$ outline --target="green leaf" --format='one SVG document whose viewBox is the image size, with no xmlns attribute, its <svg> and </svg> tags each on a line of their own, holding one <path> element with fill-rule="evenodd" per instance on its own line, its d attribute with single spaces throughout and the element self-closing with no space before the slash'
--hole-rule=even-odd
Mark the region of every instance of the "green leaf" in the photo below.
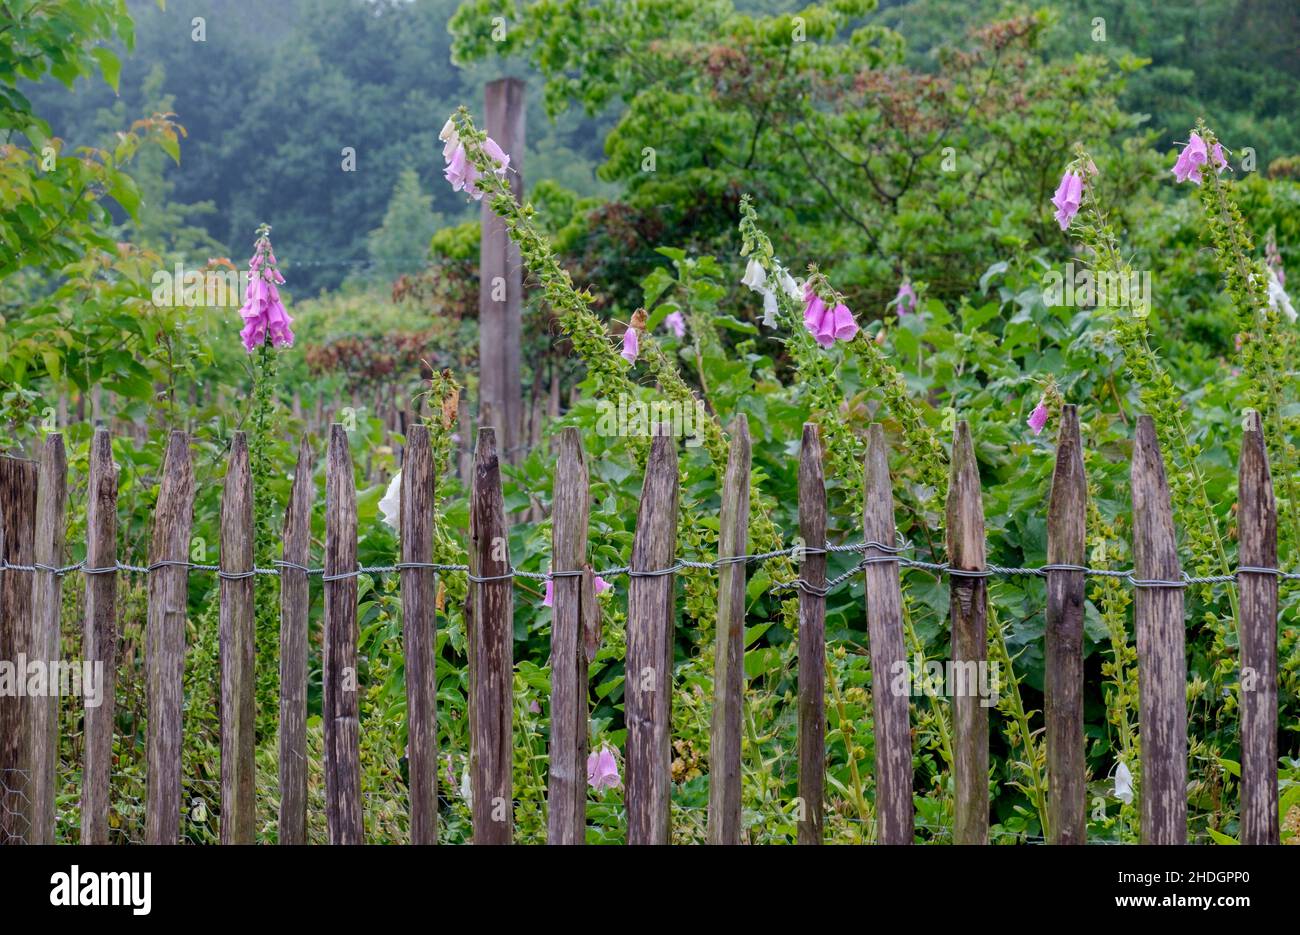
<svg viewBox="0 0 1300 935">
<path fill-rule="evenodd" d="M 746 334 L 755 335 L 759 333 L 758 328 L 750 323 L 741 321 L 729 315 L 719 315 L 714 320 L 715 324 L 730 330 Z"/>
<path fill-rule="evenodd" d="M 92 49 L 90 53 L 97 61 L 104 81 L 112 87 L 116 94 L 119 90 L 119 82 L 121 67 L 121 63 L 116 54 L 106 47 L 101 46 Z"/>
<path fill-rule="evenodd" d="M 178 137 L 167 135 L 163 135 L 159 140 L 159 144 L 164 151 L 172 158 L 175 164 L 180 165 L 180 146 Z"/>
<path fill-rule="evenodd" d="M 56 381 L 60 379 L 62 370 L 62 357 L 54 348 L 47 348 L 42 351 L 42 359 L 51 378 Z"/>
<path fill-rule="evenodd" d="M 134 220 L 138 220 L 137 213 L 140 202 L 140 195 L 133 178 L 123 173 L 117 173 L 115 179 L 108 189 L 108 193 Z"/>
</svg>

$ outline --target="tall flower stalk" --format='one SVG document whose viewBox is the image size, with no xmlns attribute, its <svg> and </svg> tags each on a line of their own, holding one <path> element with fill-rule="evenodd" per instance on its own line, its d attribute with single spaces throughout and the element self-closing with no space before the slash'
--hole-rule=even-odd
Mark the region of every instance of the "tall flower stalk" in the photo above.
<svg viewBox="0 0 1300 935">
<path fill-rule="evenodd" d="M 614 398 L 621 394 L 636 396 L 637 388 L 628 375 L 629 364 L 613 348 L 605 325 L 591 310 L 592 294 L 576 288 L 568 272 L 559 263 L 547 238 L 536 227 L 532 205 L 517 203 L 501 169 L 502 160 L 489 149 L 487 135 L 477 130 L 464 106 L 453 115 L 444 131 L 449 144 L 453 135 L 473 171 L 468 174 L 463 166 L 459 175 L 471 178 L 476 195 L 486 197 L 493 212 L 504 221 L 509 236 L 519 247 L 524 264 L 536 278 L 561 327 L 603 393 Z M 697 397 L 652 337 L 638 333 L 639 357 L 648 363 L 664 395 L 680 404 L 695 406 Z M 782 537 L 771 517 L 775 501 L 751 481 L 751 541 L 756 548 L 766 551 L 782 547 Z M 727 456 L 727 439 L 715 414 L 703 420 L 703 445 L 719 482 L 725 476 Z M 678 535 L 695 544 L 716 541 L 691 509 L 681 511 L 681 520 L 687 527 Z M 792 632 L 797 630 L 797 601 L 791 598 L 781 602 L 782 616 Z M 787 579 L 796 576 L 791 561 L 781 557 L 770 565 L 774 578 Z M 648 436 L 630 439 L 639 463 L 644 466 L 650 445 Z M 696 590 L 694 603 L 703 610 L 702 591 Z M 705 576 L 687 575 L 688 588 Z"/>
<path fill-rule="evenodd" d="M 254 355 L 251 422 L 249 446 L 251 479 L 254 491 L 254 565 L 269 567 L 277 557 L 278 535 L 274 528 L 274 509 L 268 493 L 274 473 L 271 428 L 274 410 L 277 361 L 276 349 L 293 346 L 292 323 L 277 289 L 286 282 L 280 273 L 270 239 L 270 226 L 262 223 L 257 230 L 254 252 L 249 262 L 249 280 L 240 314 L 245 324 L 239 335 L 246 350 Z M 276 594 L 279 582 L 271 576 L 255 576 L 256 610 L 255 632 L 258 697 L 265 699 L 278 697 L 278 620 Z M 258 735 L 272 734 L 275 730 L 274 705 L 259 704 Z"/>
<path fill-rule="evenodd" d="M 1254 255 L 1254 242 L 1231 191 L 1230 183 L 1218 172 L 1203 172 L 1198 194 L 1204 213 L 1203 235 L 1211 245 L 1228 294 L 1238 317 L 1241 407 L 1256 409 L 1270 429 L 1266 436 L 1273 476 L 1281 481 L 1285 501 L 1282 505 L 1282 541 L 1295 543 L 1300 532 L 1300 500 L 1296 493 L 1297 448 L 1293 440 L 1300 429 L 1300 419 L 1283 415 L 1289 400 L 1287 377 L 1294 363 L 1297 343 L 1295 329 L 1282 321 L 1283 311 L 1274 307 L 1269 295 L 1270 269 Z M 1210 151 L 1224 152 L 1214 133 L 1201 122 L 1192 136 L 1199 136 Z"/>
<path fill-rule="evenodd" d="M 1181 396 L 1170 375 L 1150 346 L 1147 315 L 1136 309 L 1114 309 L 1111 314 L 1112 333 L 1124 353 L 1126 367 L 1144 412 L 1153 419 L 1165 458 L 1172 463 L 1169 480 L 1175 514 L 1187 538 L 1197 574 L 1231 574 L 1229 555 L 1199 462 L 1201 447 L 1192 441 L 1184 415 Z M 1079 213 L 1070 229 L 1089 251 L 1096 273 L 1117 276 L 1120 282 L 1129 282 L 1134 271 L 1121 253 L 1116 236 L 1097 193 L 1096 184 L 1084 184 Z M 1086 151 L 1080 149 L 1071 167 L 1095 176 L 1094 163 Z M 1238 599 L 1234 588 L 1227 589 L 1233 620 L 1238 619 Z"/>
</svg>

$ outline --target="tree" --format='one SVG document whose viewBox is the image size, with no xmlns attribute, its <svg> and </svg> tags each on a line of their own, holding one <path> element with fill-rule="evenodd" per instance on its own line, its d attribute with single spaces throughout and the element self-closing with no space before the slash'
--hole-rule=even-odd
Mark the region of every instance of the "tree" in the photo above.
<svg viewBox="0 0 1300 935">
<path fill-rule="evenodd" d="M 647 256 L 662 243 L 687 245 L 705 252 L 730 253 L 738 200 L 744 189 L 754 193 L 780 233 L 779 252 L 800 264 L 813 260 L 847 274 L 857 300 L 882 309 L 904 275 L 925 280 L 939 297 L 954 298 L 973 287 L 981 271 L 1012 246 L 1065 246 L 1045 204 L 1076 141 L 1087 139 L 1099 153 L 1140 121 L 1115 107 L 1125 72 L 1098 55 L 1050 62 L 1039 48 L 1051 18 L 1045 14 L 1021 15 L 980 27 L 936 50 L 937 73 L 908 66 L 902 36 L 868 19 L 874 0 L 837 0 L 769 16 L 737 12 L 730 1 L 649 0 L 632 6 L 612 0 L 512 3 L 506 40 L 495 41 L 491 20 L 504 8 L 492 0 L 468 0 L 450 23 L 458 62 L 496 55 L 525 57 L 544 75 L 547 106 L 555 114 L 576 103 L 592 114 L 622 104 L 622 116 L 606 140 L 601 177 L 627 186 L 622 212 L 608 210 L 591 226 L 592 250 Z"/>
<path fill-rule="evenodd" d="M 84 389 L 108 377 L 107 387 L 131 400 L 148 400 L 154 393 L 147 361 L 158 352 L 160 335 L 170 326 L 169 313 L 148 305 L 150 276 L 159 263 L 157 255 L 120 241 L 115 228 L 112 206 L 136 218 L 141 192 L 126 167 L 145 146 L 155 144 L 178 161 L 180 130 L 168 114 L 154 114 L 115 134 L 112 146 L 70 149 L 39 114 L 17 84 L 50 75 L 70 87 L 78 78 L 97 75 L 116 89 L 120 68 L 118 56 L 103 44 L 119 37 L 129 50 L 134 30 L 121 0 L 71 0 L 57 4 L 15 0 L 0 7 L 0 213 L 0 389 L 0 447 L 8 424 L 30 421 L 32 410 L 51 406 L 32 386 L 56 389 L 65 381 Z"/>
<path fill-rule="evenodd" d="M 433 197 L 422 189 L 418 172 L 409 166 L 402 170 L 395 185 L 381 226 L 369 232 L 367 246 L 368 254 L 375 271 L 387 279 L 420 270 L 427 260 L 430 237 L 443 224 L 442 216 L 433 210 Z"/>
</svg>

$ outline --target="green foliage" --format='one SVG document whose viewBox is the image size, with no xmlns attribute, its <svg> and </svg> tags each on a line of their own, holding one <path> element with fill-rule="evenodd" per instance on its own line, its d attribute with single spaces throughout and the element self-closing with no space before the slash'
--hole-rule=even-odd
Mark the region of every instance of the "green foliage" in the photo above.
<svg viewBox="0 0 1300 935">
<path fill-rule="evenodd" d="M 418 173 L 413 167 L 403 169 L 395 186 L 382 225 L 369 234 L 368 252 L 373 268 L 388 278 L 394 278 L 401 273 L 418 270 L 423 264 L 430 238 L 440 226 L 440 217 L 432 210 L 433 198 L 422 189 Z"/>
</svg>

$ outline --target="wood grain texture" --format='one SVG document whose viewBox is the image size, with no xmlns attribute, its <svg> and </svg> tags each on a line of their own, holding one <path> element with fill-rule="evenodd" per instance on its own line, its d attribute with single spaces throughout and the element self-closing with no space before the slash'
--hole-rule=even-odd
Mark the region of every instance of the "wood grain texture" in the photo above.
<svg viewBox="0 0 1300 935">
<path fill-rule="evenodd" d="M 1045 715 L 1048 768 L 1049 843 L 1059 844 L 1085 844 L 1086 835 L 1086 766 L 1084 753 L 1083 684 L 1083 626 L 1085 591 L 1084 572 L 1072 570 L 1048 570 L 1045 645 Z M 1076 406 L 1066 404 L 1062 410 L 1048 514 L 1047 551 L 1048 564 L 1081 565 L 1085 563 L 1087 486 Z"/>
<path fill-rule="evenodd" d="M 223 575 L 249 575 L 238 578 L 221 577 L 220 586 L 220 617 L 219 648 L 221 675 L 221 807 L 220 840 L 222 844 L 254 844 L 256 818 L 254 713 L 255 709 L 254 579 L 251 575 L 254 565 L 253 497 L 248 446 L 244 432 L 234 432 L 221 501 L 221 537 L 220 564 Z"/>
<path fill-rule="evenodd" d="M 108 844 L 109 787 L 111 771 L 116 702 L 115 697 L 117 650 L 116 594 L 117 572 L 113 571 L 85 576 L 85 630 L 83 638 L 83 652 L 86 662 L 102 664 L 102 696 L 100 705 L 85 708 L 85 738 L 81 814 L 81 844 Z M 116 564 L 118 469 L 113 460 L 110 434 L 104 429 L 97 429 L 91 441 L 87 515 L 87 569 L 114 569 Z"/>
<path fill-rule="evenodd" d="M 308 766 L 306 732 L 308 657 L 308 630 L 310 599 L 308 576 L 305 571 L 287 564 L 281 567 L 280 590 L 280 679 L 279 774 L 280 796 L 278 841 L 283 845 L 306 844 Z M 292 486 L 284 517 L 282 555 L 283 562 L 307 567 L 310 559 L 311 517 L 315 491 L 312 475 L 312 453 L 306 437 L 300 441 Z"/>
<path fill-rule="evenodd" d="M 798 843 L 804 845 L 822 844 L 823 838 L 823 804 L 825 777 L 825 666 L 825 596 L 799 589 L 798 678 L 798 791 L 803 819 L 798 822 Z M 827 519 L 825 486 L 819 428 L 812 422 L 803 425 L 798 477 L 799 537 L 806 549 L 799 573 L 800 578 L 813 588 L 825 587 L 827 559 L 825 552 Z"/>
<path fill-rule="evenodd" d="M 180 839 L 183 687 L 189 570 L 183 565 L 159 565 L 149 575 L 146 647 L 148 697 L 146 844 L 175 844 Z M 188 435 L 174 430 L 169 437 L 155 512 L 149 559 L 151 565 L 161 562 L 188 562 L 195 490 Z"/>
<path fill-rule="evenodd" d="M 551 728 L 548 780 L 548 844 L 582 844 L 585 840 L 586 773 L 584 769 L 588 751 L 588 660 L 585 649 L 584 605 L 595 598 L 585 593 L 583 576 L 560 576 L 553 579 L 550 712 Z M 590 505 L 589 476 L 579 431 L 568 427 L 559 435 L 552 504 L 552 571 L 561 572 L 582 570 L 586 562 Z"/>
<path fill-rule="evenodd" d="M 1184 597 L 1182 587 L 1138 587 L 1134 595 L 1139 677 L 1139 721 L 1141 741 L 1141 842 L 1147 844 L 1185 844 L 1187 823 L 1187 732 Z M 1135 579 L 1179 582 L 1181 575 L 1166 473 L 1151 416 L 1138 417 L 1131 472 L 1134 531 Z"/>
<path fill-rule="evenodd" d="M 327 833 L 329 844 L 364 844 L 363 816 L 360 787 L 359 735 L 359 697 L 357 599 L 357 526 L 355 480 L 347 433 L 343 425 L 335 422 L 330 429 L 326 474 L 326 535 L 324 573 L 325 583 L 323 670 L 322 674 Z"/>
<path fill-rule="evenodd" d="M 512 733 L 513 677 L 513 581 L 506 576 L 511 567 L 495 430 L 483 426 L 478 435 L 471 500 L 469 558 L 471 576 L 501 579 L 470 583 L 470 599 L 472 603 L 470 653 L 471 748 L 470 752 L 473 834 L 474 844 L 510 845 L 513 837 Z"/>
<path fill-rule="evenodd" d="M 899 563 L 891 561 L 868 564 L 865 570 L 867 619 L 871 662 L 875 744 L 876 802 L 876 841 L 880 844 L 912 844 L 914 836 L 913 784 L 909 694 L 894 690 L 896 673 L 907 669 L 904 635 Z M 895 541 L 895 516 L 888 450 L 881 424 L 875 423 L 869 427 L 865 467 L 863 527 L 865 541 L 892 546 Z M 890 554 L 869 546 L 864 557 L 871 558 Z"/>
<path fill-rule="evenodd" d="M 30 712 L 33 699 L 6 692 L 0 695 L 0 844 L 27 842 L 30 834 L 29 807 L 31 776 Z M 12 564 L 31 565 L 33 561 L 38 477 L 38 462 L 0 456 L 0 555 Z M 9 569 L 0 571 L 0 659 L 16 663 L 31 647 L 33 577 L 30 571 Z"/>
<path fill-rule="evenodd" d="M 523 452 L 525 421 L 521 374 L 521 331 L 523 292 L 523 266 L 518 245 L 511 240 L 506 225 L 492 210 L 487 198 L 481 204 L 479 330 L 479 370 L 480 417 L 496 429 L 502 457 L 510 464 L 518 461 Z M 525 151 L 526 83 L 518 78 L 501 78 L 485 84 L 485 130 L 512 158 L 507 179 L 517 200 L 523 197 L 522 159 Z"/>
<path fill-rule="evenodd" d="M 978 670 L 987 665 L 987 592 L 985 579 L 950 574 L 950 608 L 952 632 L 953 682 L 953 748 L 955 763 L 954 844 L 988 844 L 989 714 L 978 692 Z M 978 468 L 967 421 L 957 422 L 951 456 L 951 475 L 946 507 L 948 557 L 952 569 L 983 570 L 986 564 L 985 528 Z"/>
<path fill-rule="evenodd" d="M 407 745 L 411 822 L 411 844 L 436 844 L 438 839 L 437 814 L 437 787 L 438 783 L 436 705 L 436 577 L 433 568 L 403 568 L 401 574 L 404 661 L 407 705 Z M 402 563 L 433 563 L 434 554 L 435 470 L 428 426 L 417 424 L 408 427 L 405 460 L 402 465 L 400 537 Z"/>
<path fill-rule="evenodd" d="M 30 780 L 28 786 L 30 829 L 27 839 L 32 844 L 53 844 L 59 737 L 59 696 L 52 689 L 46 697 L 31 699 L 30 762 Z M 36 502 L 36 521 L 33 557 L 37 565 L 58 566 L 63 564 L 66 525 L 67 475 L 66 455 L 62 435 L 53 433 L 47 435 L 42 446 Z M 32 579 L 32 614 L 33 628 L 28 657 L 50 664 L 58 663 L 62 657 L 60 620 L 62 597 L 61 578 L 52 572 L 37 570 Z"/>
<path fill-rule="evenodd" d="M 708 843 L 719 845 L 739 845 L 742 838 L 742 790 L 741 749 L 745 679 L 744 658 L 747 566 L 742 562 L 721 564 L 718 574 L 718 609 L 714 669 L 714 691 L 710 745 Z M 729 455 L 722 492 L 718 560 L 747 554 L 750 503 L 751 443 L 747 419 L 742 413 L 732 423 Z"/>
<path fill-rule="evenodd" d="M 1240 594 L 1241 736 L 1242 759 L 1240 843 L 1261 845 L 1280 844 L 1278 785 L 1278 707 L 1277 664 L 1278 578 L 1272 574 L 1241 571 L 1237 580 Z M 1239 463 L 1239 499 L 1238 504 L 1239 566 L 1278 568 L 1277 510 L 1260 417 L 1256 411 L 1247 412 Z"/>
<path fill-rule="evenodd" d="M 624 699 L 627 730 L 626 773 L 627 843 L 632 844 L 667 844 L 670 840 L 671 693 L 673 685 L 673 640 L 675 617 L 675 574 L 647 575 L 643 573 L 665 569 L 673 563 L 678 515 L 678 458 L 676 440 L 667 434 L 655 434 L 645 473 L 630 564 Z"/>
</svg>

